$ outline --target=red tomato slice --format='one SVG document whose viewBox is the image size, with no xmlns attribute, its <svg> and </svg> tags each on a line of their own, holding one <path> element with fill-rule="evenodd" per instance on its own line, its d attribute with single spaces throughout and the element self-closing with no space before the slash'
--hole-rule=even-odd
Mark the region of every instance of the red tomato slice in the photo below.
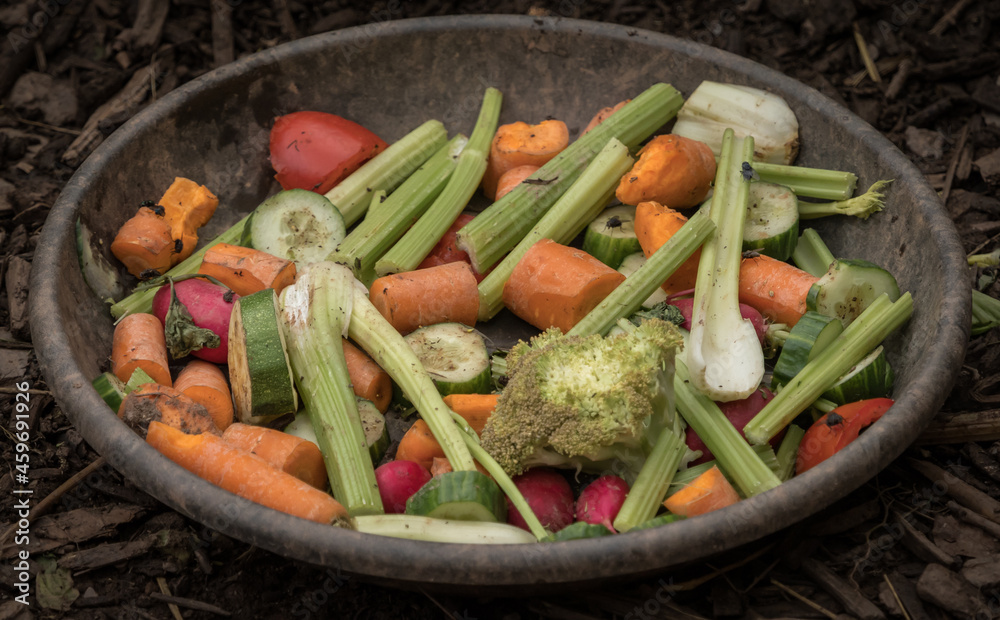
<svg viewBox="0 0 1000 620">
<path fill-rule="evenodd" d="M 333 114 L 314 111 L 301 111 L 277 117 L 270 133 L 269 149 L 272 166 L 276 172 L 275 177 L 284 189 L 300 188 L 324 194 L 375 155 L 387 147 L 387 143 L 363 126 Z"/>
<path fill-rule="evenodd" d="M 857 437 L 861 430 L 878 420 L 895 402 L 888 398 L 874 398 L 841 405 L 815 422 L 805 433 L 800 444 L 796 461 L 796 473 L 800 474 L 817 465 L 845 447 Z"/>
<path fill-rule="evenodd" d="M 420 269 L 437 266 L 449 263 L 462 261 L 471 264 L 471 260 L 467 253 L 457 247 L 456 232 L 475 218 L 472 214 L 463 213 L 459 216 L 416 269 Z M 481 282 L 486 275 L 473 271 L 477 281 Z"/>
</svg>

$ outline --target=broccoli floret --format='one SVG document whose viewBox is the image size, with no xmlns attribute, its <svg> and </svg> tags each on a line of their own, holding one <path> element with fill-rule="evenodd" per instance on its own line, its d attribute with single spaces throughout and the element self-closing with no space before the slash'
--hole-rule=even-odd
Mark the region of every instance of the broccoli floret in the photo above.
<svg viewBox="0 0 1000 620">
<path fill-rule="evenodd" d="M 537 464 L 599 472 L 611 471 L 629 480 L 637 473 L 660 430 L 670 424 L 673 414 L 673 379 L 674 355 L 683 338 L 674 324 L 657 319 L 648 319 L 630 333 L 604 337 L 597 335 L 586 337 L 564 336 L 554 328 L 512 348 L 507 357 L 508 381 L 482 434 L 482 446 L 513 476 Z"/>
</svg>

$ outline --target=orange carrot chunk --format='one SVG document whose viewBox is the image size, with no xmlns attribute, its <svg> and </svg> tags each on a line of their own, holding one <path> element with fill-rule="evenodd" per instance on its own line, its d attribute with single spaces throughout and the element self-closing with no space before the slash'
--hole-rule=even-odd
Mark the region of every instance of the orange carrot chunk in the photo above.
<svg viewBox="0 0 1000 620">
<path fill-rule="evenodd" d="M 203 360 L 192 360 L 180 371 L 173 387 L 200 404 L 207 409 L 218 429 L 224 430 L 234 421 L 234 407 L 231 393 L 225 375 L 217 365 Z"/>
<path fill-rule="evenodd" d="M 160 423 L 152 422 L 146 437 L 147 442 L 169 459 L 198 476 L 224 489 L 251 501 L 295 516 L 325 524 L 333 524 L 350 518 L 347 509 L 330 495 L 269 464 L 264 459 L 227 443 L 220 437 L 210 434 L 188 435 Z"/>
<path fill-rule="evenodd" d="M 202 433 L 221 434 L 207 409 L 175 388 L 152 383 L 146 383 L 129 393 L 123 401 L 119 411 L 119 417 L 127 424 L 141 435 L 145 435 L 151 422 L 160 422 L 185 433 L 194 434 Z"/>
<path fill-rule="evenodd" d="M 477 281 L 470 265 L 464 262 L 453 262 L 438 266 L 384 276 L 375 280 L 370 289 L 370 300 L 388 322 L 402 334 L 406 334 L 422 326 L 445 322 L 458 322 L 473 326 L 478 316 L 479 300 Z"/>
<path fill-rule="evenodd" d="M 345 339 L 343 345 L 347 367 L 355 396 L 371 401 L 382 414 L 387 410 L 392 398 L 392 381 L 387 372 L 383 369 L 363 351 Z"/>
<path fill-rule="evenodd" d="M 181 241 L 182 247 L 172 260 L 174 265 L 189 257 L 193 253 L 198 241 L 197 230 L 209 221 L 219 203 L 218 198 L 206 187 L 186 178 L 176 177 L 160 199 L 159 203 L 165 210 L 164 218 L 170 227 L 173 239 Z"/>
<path fill-rule="evenodd" d="M 626 99 L 613 106 L 602 108 L 591 120 L 585 128 L 583 132 L 585 134 L 604 121 L 614 113 L 626 105 L 631 99 Z"/>
<path fill-rule="evenodd" d="M 806 303 L 809 290 L 818 278 L 788 263 L 763 255 L 742 260 L 739 279 L 739 301 L 755 308 L 763 315 L 774 322 L 786 324 L 793 327 L 807 310 Z"/>
<path fill-rule="evenodd" d="M 714 466 L 693 480 L 689 484 L 666 499 L 663 504 L 672 513 L 687 517 L 699 515 L 734 504 L 740 500 L 736 491 L 716 466 Z"/>
<path fill-rule="evenodd" d="M 644 201 L 637 204 L 634 226 L 635 233 L 645 256 L 648 258 L 674 235 L 689 219 L 677 211 L 653 201 Z M 696 280 L 701 251 L 699 247 L 661 286 L 663 290 L 669 295 L 694 288 Z"/>
<path fill-rule="evenodd" d="M 672 208 L 687 208 L 696 206 L 704 200 L 715 178 L 716 166 L 714 155 L 709 147 L 702 142 L 670 134 L 655 137 L 639 150 L 639 160 L 628 173 L 623 176 L 616 191 L 616 197 L 625 204 L 635 205 L 643 201 L 655 201 Z"/>
<path fill-rule="evenodd" d="M 496 192 L 494 200 L 499 200 L 518 185 L 537 171 L 540 167 L 531 164 L 527 164 L 510 169 L 503 173 L 498 180 Z"/>
<path fill-rule="evenodd" d="M 517 122 L 500 126 L 493 138 L 488 159 L 488 164 L 482 180 L 482 188 L 487 197 L 496 196 L 498 180 L 506 171 L 516 167 L 529 164 L 541 167 L 569 145 L 569 132 L 564 122 L 557 120 L 547 120 L 534 125 L 523 122 Z"/>
<path fill-rule="evenodd" d="M 110 247 L 115 257 L 125 265 L 130 274 L 137 277 L 149 270 L 154 270 L 161 275 L 172 266 L 176 249 L 169 224 L 163 218 L 148 207 L 141 207 L 135 215 L 120 228 Z"/>
<path fill-rule="evenodd" d="M 566 333 L 624 280 L 625 276 L 583 251 L 544 238 L 530 247 L 514 268 L 504 287 L 502 297 L 503 303 L 516 315 L 539 329 L 557 327 Z"/>
<path fill-rule="evenodd" d="M 445 404 L 456 413 L 466 420 L 470 427 L 478 433 L 482 433 L 486 423 L 496 406 L 500 394 L 450 394 L 443 397 Z"/>
<path fill-rule="evenodd" d="M 433 468 L 437 459 L 441 459 L 447 463 L 443 450 L 424 420 L 418 418 L 402 437 L 396 452 L 395 460 L 407 460 L 417 462 L 429 471 Z M 444 397 L 445 404 L 468 422 L 470 427 L 480 434 L 497 403 L 498 394 L 452 394 Z"/>
<path fill-rule="evenodd" d="M 214 277 L 242 297 L 270 288 L 274 289 L 279 294 L 283 288 L 295 281 L 296 268 L 293 262 L 256 249 L 225 243 L 219 243 L 208 249 L 199 268 L 199 272 Z"/>
<path fill-rule="evenodd" d="M 162 385 L 171 386 L 172 381 L 169 369 L 163 324 L 153 314 L 137 313 L 126 316 L 118 322 L 114 330 L 112 348 L 112 371 L 122 382 L 127 382 L 136 368 L 142 368 L 153 380 Z"/>
<path fill-rule="evenodd" d="M 325 488 L 328 476 L 323 456 L 316 444 L 303 438 L 271 428 L 245 424 L 237 422 L 232 424 L 223 432 L 222 437 L 227 443 L 257 455 L 275 467 L 321 490 Z"/>
</svg>

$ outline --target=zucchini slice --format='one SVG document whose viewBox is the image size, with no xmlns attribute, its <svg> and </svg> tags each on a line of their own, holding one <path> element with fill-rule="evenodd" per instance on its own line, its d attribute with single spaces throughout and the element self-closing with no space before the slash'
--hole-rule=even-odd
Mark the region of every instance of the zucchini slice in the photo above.
<svg viewBox="0 0 1000 620">
<path fill-rule="evenodd" d="M 324 261 L 346 235 L 346 225 L 340 212 L 325 196 L 303 189 L 290 189 L 278 193 L 261 203 L 251 214 L 246 222 L 240 244 L 247 247 L 251 247 L 294 262 L 301 268 L 305 263 Z"/>
<path fill-rule="evenodd" d="M 589 224 L 585 231 L 582 249 L 605 264 L 614 269 L 618 269 L 625 257 L 636 252 L 641 252 L 641 247 L 634 231 L 634 226 L 636 207 L 627 205 L 620 205 L 605 210 Z"/>
<path fill-rule="evenodd" d="M 238 299 L 234 306 L 230 322 L 228 361 L 230 380 L 235 407 L 239 420 L 247 424 L 261 424 L 298 409 L 298 397 L 295 389 L 284 336 L 280 323 L 280 312 L 276 295 L 273 289 L 267 289 Z"/>
<path fill-rule="evenodd" d="M 404 337 L 430 376 L 442 395 L 457 393 L 488 393 L 492 391 L 492 378 L 490 358 L 484 338 L 478 331 L 463 324 L 451 322 L 431 325 L 417 329 Z"/>
<path fill-rule="evenodd" d="M 835 318 L 808 310 L 792 328 L 774 367 L 771 384 L 772 390 L 786 384 L 812 359 L 836 339 L 843 330 L 843 324 Z"/>
<path fill-rule="evenodd" d="M 106 257 L 99 252 L 95 252 L 91 244 L 92 236 L 90 231 L 78 217 L 76 224 L 76 236 L 78 261 L 85 281 L 94 293 L 104 301 L 111 300 L 112 303 L 126 296 L 126 291 L 119 278 L 117 271 Z"/>
<path fill-rule="evenodd" d="M 880 345 L 837 381 L 837 382 L 821 396 L 840 405 L 865 399 L 887 397 L 891 395 L 894 379 L 894 374 L 886 358 L 883 347 Z"/>
<path fill-rule="evenodd" d="M 807 296 L 807 309 L 816 311 L 822 314 L 840 319 L 845 327 L 864 311 L 872 301 L 884 293 L 888 294 L 890 301 L 896 301 L 901 294 L 896 279 L 886 270 L 868 261 L 857 259 L 839 259 L 832 264 L 829 269 L 811 288 Z"/>
<path fill-rule="evenodd" d="M 617 267 L 617 271 L 628 277 L 642 266 L 647 260 L 643 252 L 639 251 L 628 255 L 622 260 L 621 264 Z M 667 296 L 665 291 L 661 288 L 657 288 L 642 304 L 642 308 L 651 308 L 662 302 L 667 302 Z"/>
<path fill-rule="evenodd" d="M 750 183 L 750 199 L 744 227 L 743 251 L 754 251 L 784 261 L 790 257 L 798 242 L 798 201 L 792 190 L 785 186 L 763 182 Z"/>
<path fill-rule="evenodd" d="M 357 398 L 358 409 L 367 446 L 374 465 L 378 465 L 388 449 L 390 442 L 388 430 L 384 416 L 371 401 L 361 398 Z M 303 407 L 296 414 L 293 420 L 283 430 L 287 433 L 294 435 L 318 445 L 316 434 L 307 408 Z"/>
<path fill-rule="evenodd" d="M 450 472 L 434 477 L 407 500 L 405 514 L 464 521 L 505 522 L 507 510 L 505 496 L 494 481 L 480 471 L 466 471 L 460 470 Z"/>
</svg>

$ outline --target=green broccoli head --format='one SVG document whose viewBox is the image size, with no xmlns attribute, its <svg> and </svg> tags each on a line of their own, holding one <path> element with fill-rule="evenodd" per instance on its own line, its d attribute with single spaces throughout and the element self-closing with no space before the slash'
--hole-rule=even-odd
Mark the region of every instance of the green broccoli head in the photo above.
<svg viewBox="0 0 1000 620">
<path fill-rule="evenodd" d="M 673 354 L 683 341 L 679 331 L 673 324 L 651 318 L 629 333 L 606 337 L 596 335 L 587 337 L 564 336 L 557 330 L 549 330 L 532 339 L 530 343 L 519 343 L 508 354 L 508 381 L 482 434 L 482 446 L 512 475 L 535 465 L 548 465 L 602 471 L 612 464 L 624 465 L 624 474 L 637 472 L 660 430 L 670 423 L 673 415 Z"/>
</svg>

